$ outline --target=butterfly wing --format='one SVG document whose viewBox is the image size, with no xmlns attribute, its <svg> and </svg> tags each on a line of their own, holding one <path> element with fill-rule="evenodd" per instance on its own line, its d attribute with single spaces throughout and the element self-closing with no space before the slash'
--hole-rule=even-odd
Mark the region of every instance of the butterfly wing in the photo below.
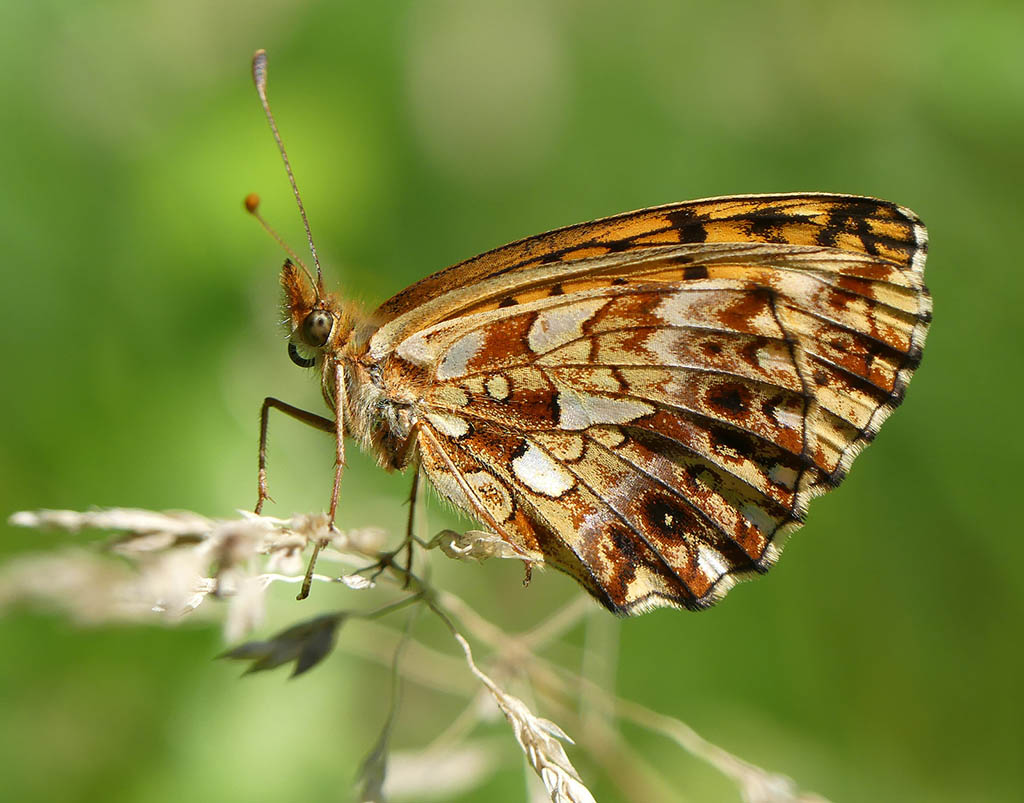
<svg viewBox="0 0 1024 803">
<path fill-rule="evenodd" d="M 440 293 L 382 326 L 370 346 L 390 369 L 422 377 L 416 412 L 422 467 L 441 493 L 485 522 L 522 551 L 568 572 L 613 611 L 633 614 L 662 604 L 702 609 L 717 600 L 738 580 L 765 570 L 777 559 L 785 537 L 802 523 L 809 499 L 839 484 L 855 456 L 899 402 L 922 351 L 931 306 L 922 278 L 926 234 L 913 214 L 885 202 L 856 198 L 807 195 L 722 199 L 644 211 L 553 232 L 492 252 L 430 277 L 381 307 L 398 312 L 417 293 Z"/>
<path fill-rule="evenodd" d="M 605 256 L 605 261 L 621 266 L 639 255 L 677 244 L 758 243 L 821 246 L 875 257 L 922 276 L 927 247 L 926 231 L 914 213 L 891 202 L 865 197 L 818 193 L 735 196 L 700 200 L 649 208 L 562 228 L 514 242 L 462 262 L 418 281 L 380 305 L 373 318 L 383 325 L 374 337 L 376 353 L 381 353 L 411 333 L 443 319 L 465 313 L 486 303 L 506 303 L 517 289 L 526 296 L 541 267 L 555 268 L 555 273 L 573 263 Z M 537 290 L 556 282 L 542 279 Z"/>
</svg>

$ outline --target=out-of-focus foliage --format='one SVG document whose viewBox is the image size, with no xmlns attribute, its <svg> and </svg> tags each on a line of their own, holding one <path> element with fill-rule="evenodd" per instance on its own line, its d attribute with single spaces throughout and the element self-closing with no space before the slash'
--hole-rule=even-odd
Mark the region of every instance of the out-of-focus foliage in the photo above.
<svg viewBox="0 0 1024 803">
<path fill-rule="evenodd" d="M 3 389 L 0 399 L 0 511 L 120 505 L 197 510 L 218 517 L 255 503 L 257 412 L 264 394 L 321 410 L 317 384 L 289 362 L 277 323 L 279 251 L 241 209 L 245 193 L 259 191 L 265 216 L 299 249 L 305 239 L 247 72 L 253 49 L 269 50 L 271 94 L 330 282 L 371 305 L 440 267 L 517 237 L 627 209 L 712 194 L 798 190 L 862 193 L 895 200 L 918 211 L 931 231 L 928 277 L 936 312 L 924 360 L 906 399 L 839 491 L 817 502 L 777 568 L 703 615 L 661 611 L 621 625 L 617 691 L 687 722 L 724 747 L 836 800 L 1015 800 L 1024 786 L 1020 713 L 1024 708 L 1019 490 L 1020 324 L 1020 182 L 1024 133 L 1024 7 L 1014 2 L 957 5 L 920 2 L 817 3 L 535 2 L 85 2 L 1 3 L 0 230 L 3 235 Z M 223 649 L 216 627 L 75 629 L 60 617 L 17 611 L 0 620 L 0 776 L 10 800 L 122 801 L 342 799 L 387 715 L 388 673 L 341 651 L 295 682 L 270 672 L 239 680 L 236 666 L 210 660 Z M 515 561 L 450 562 L 437 555 L 436 583 L 456 590 L 492 621 L 524 629 L 581 591 L 566 577 L 540 572 L 525 591 Z M 330 490 L 331 440 L 282 418 L 272 424 L 270 477 L 275 516 L 323 508 Z M 342 494 L 340 526 L 402 529 L 407 483 L 352 455 Z M 730 784 L 656 737 L 636 733 L 632 742 L 690 800 L 736 799 Z M 393 731 L 398 747 L 427 743 L 459 713 L 459 701 L 409 685 Z M 303 608 L 285 590 L 262 636 L 339 606 L 340 587 L 320 588 Z M 467 800 L 523 800 L 522 773 L 509 768 Z M 7 556 L 71 539 L 4 528 L 0 554 Z M 619 798 L 595 766 L 576 764 L 600 801 Z M 431 530 L 460 525 L 435 506 Z M 360 638 L 355 623 L 338 640 Z"/>
</svg>

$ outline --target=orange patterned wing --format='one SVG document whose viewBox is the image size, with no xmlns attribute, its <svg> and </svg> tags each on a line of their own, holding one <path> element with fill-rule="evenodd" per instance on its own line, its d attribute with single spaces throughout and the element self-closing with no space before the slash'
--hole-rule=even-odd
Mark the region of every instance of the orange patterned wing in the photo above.
<svg viewBox="0 0 1024 803">
<path fill-rule="evenodd" d="M 386 327 L 377 339 L 397 342 L 401 335 L 464 311 L 489 294 L 500 303 L 509 287 L 529 287 L 537 268 L 565 265 L 602 256 L 614 263 L 629 262 L 639 254 L 678 244 L 723 243 L 771 243 L 830 247 L 880 258 L 921 274 L 927 249 L 926 231 L 912 212 L 891 202 L 865 197 L 818 193 L 797 193 L 714 198 L 653 207 L 566 227 L 511 243 L 457 264 L 418 281 L 382 304 L 373 316 L 383 324 L 405 315 L 402 327 Z"/>
<path fill-rule="evenodd" d="M 521 551 L 570 573 L 609 608 L 628 615 L 664 604 L 696 609 L 710 606 L 738 580 L 765 571 L 777 559 L 786 536 L 802 523 L 810 498 L 839 484 L 853 459 L 900 401 L 923 348 L 931 304 L 922 280 L 926 233 L 912 213 L 885 202 L 837 196 L 763 196 L 698 202 L 640 212 L 566 229 L 514 244 L 430 277 L 381 307 L 397 311 L 417 293 L 441 293 L 382 327 L 369 346 L 386 370 L 419 379 L 416 407 L 422 467 L 441 493 L 482 520 Z"/>
</svg>

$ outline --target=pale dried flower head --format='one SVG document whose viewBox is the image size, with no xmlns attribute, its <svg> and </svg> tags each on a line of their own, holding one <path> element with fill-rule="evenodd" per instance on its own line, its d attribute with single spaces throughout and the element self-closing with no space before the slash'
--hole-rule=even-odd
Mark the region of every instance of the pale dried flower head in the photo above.
<svg viewBox="0 0 1024 803">
<path fill-rule="evenodd" d="M 13 525 L 78 533 L 88 528 L 118 532 L 102 549 L 122 556 L 128 565 L 105 559 L 97 552 L 80 549 L 14 560 L 0 571 L 0 608 L 21 601 L 63 610 L 83 622 L 136 621 L 158 614 L 172 624 L 200 609 L 211 595 L 230 601 L 224 622 L 225 637 L 232 642 L 245 636 L 263 621 L 266 591 L 273 582 L 300 582 L 308 546 L 322 538 L 328 541 L 321 558 L 354 562 L 374 545 L 380 531 L 360 530 L 354 535 L 329 529 L 326 514 L 306 514 L 283 519 L 246 513 L 233 520 L 211 519 L 192 512 L 157 512 L 127 508 L 82 512 L 51 510 L 17 513 L 9 519 Z M 341 578 L 315 575 L 314 580 L 334 582 Z"/>
<path fill-rule="evenodd" d="M 200 612 L 212 612 L 211 598 L 227 603 L 222 625 L 226 640 L 236 643 L 263 624 L 268 588 L 276 583 L 301 584 L 308 555 L 319 548 L 320 572 L 309 571 L 312 583 L 332 583 L 361 602 L 389 592 L 392 601 L 372 610 L 362 606 L 317 615 L 262 639 L 239 644 L 221 657 L 249 662 L 248 673 L 291 664 L 296 675 L 319 665 L 337 647 L 343 623 L 355 620 L 376 628 L 373 640 L 348 645 L 348 651 L 392 667 L 392 704 L 384 729 L 364 762 L 357 793 L 362 801 L 385 801 L 391 793 L 406 799 L 443 800 L 484 782 L 502 761 L 496 743 L 472 737 L 501 713 L 508 722 L 532 776 L 540 780 L 525 792 L 532 799 L 538 792 L 555 803 L 592 803 L 595 799 L 571 761 L 565 746 L 574 744 L 559 724 L 538 715 L 494 678 L 515 677 L 540 704 L 574 721 L 580 751 L 590 754 L 594 766 L 603 766 L 628 799 L 657 800 L 665 795 L 636 787 L 636 773 L 627 781 L 613 776 L 615 762 L 600 761 L 609 749 L 630 756 L 631 748 L 619 735 L 614 723 L 625 721 L 663 735 L 732 779 L 747 803 L 820 803 L 824 798 L 801 792 L 788 777 L 763 770 L 708 742 L 683 723 L 613 695 L 608 674 L 592 676 L 593 667 L 611 664 L 615 656 L 585 660 L 579 673 L 543 659 L 541 651 L 593 615 L 608 616 L 582 597 L 526 633 L 510 634 L 487 621 L 454 594 L 435 588 L 399 559 L 404 547 L 388 553 L 386 533 L 376 528 L 340 532 L 330 527 L 325 514 L 304 514 L 285 519 L 243 512 L 238 519 L 219 520 L 184 511 L 163 513 L 125 508 L 84 512 L 42 511 L 14 514 L 12 525 L 72 532 L 95 529 L 116 533 L 107 541 L 13 559 L 0 568 L 0 610 L 18 604 L 34 604 L 62 611 L 80 623 L 160 621 L 172 625 Z M 405 680 L 467 696 L 465 711 L 421 753 L 395 755 L 390 744 Z M 429 541 L 413 540 L 426 550 L 436 548 L 452 559 L 514 558 L 537 564 L 541 556 L 524 555 L 492 533 L 446 531 Z M 429 610 L 445 624 L 460 648 L 464 662 L 480 686 L 454 681 L 453 658 L 416 638 L 413 626 L 417 610 Z M 489 649 L 496 672 L 488 674 L 477 664 L 467 636 Z M 411 612 L 403 629 L 373 623 L 403 609 Z M 405 652 L 415 653 L 415 661 L 402 660 Z M 340 572 L 324 573 L 334 564 Z"/>
<path fill-rule="evenodd" d="M 476 665 L 469 644 L 459 632 L 453 630 L 453 635 L 462 648 L 471 670 L 490 692 L 498 706 L 509 722 L 529 764 L 540 778 L 554 803 L 595 803 L 594 798 L 584 784 L 566 754 L 561 741 L 573 742 L 560 727 L 548 720 L 536 716 L 521 699 L 504 691 Z"/>
</svg>

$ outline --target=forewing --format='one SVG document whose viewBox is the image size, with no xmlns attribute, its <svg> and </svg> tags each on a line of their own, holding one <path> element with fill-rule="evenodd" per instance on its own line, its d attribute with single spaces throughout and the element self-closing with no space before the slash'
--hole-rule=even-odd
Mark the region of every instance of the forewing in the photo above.
<svg viewBox="0 0 1024 803">
<path fill-rule="evenodd" d="M 810 498 L 840 483 L 854 457 L 900 400 L 921 353 L 931 307 L 922 281 L 924 228 L 902 210 L 903 241 L 921 246 L 889 250 L 884 258 L 863 248 L 750 242 L 702 243 L 602 254 L 544 268 L 515 268 L 530 279 L 499 303 L 484 299 L 463 313 L 403 338 L 386 359 L 425 377 L 416 410 L 421 422 L 419 445 L 423 467 L 440 491 L 521 549 L 571 573 L 610 609 L 631 614 L 659 605 L 705 608 L 723 595 L 737 580 L 767 569 L 777 558 L 785 536 L 801 524 Z"/>
<path fill-rule="evenodd" d="M 818 193 L 795 193 L 725 197 L 678 203 L 621 214 L 544 233 L 497 248 L 422 279 L 383 303 L 373 315 L 379 328 L 370 351 L 379 356 L 408 335 L 447 318 L 458 316 L 485 305 L 527 299 L 550 284 L 548 267 L 568 276 L 604 275 L 615 272 L 639 259 L 655 260 L 659 252 L 672 253 L 672 246 L 733 243 L 766 243 L 828 247 L 880 259 L 921 275 L 927 245 L 924 228 L 912 212 L 891 202 L 865 197 Z"/>
</svg>

